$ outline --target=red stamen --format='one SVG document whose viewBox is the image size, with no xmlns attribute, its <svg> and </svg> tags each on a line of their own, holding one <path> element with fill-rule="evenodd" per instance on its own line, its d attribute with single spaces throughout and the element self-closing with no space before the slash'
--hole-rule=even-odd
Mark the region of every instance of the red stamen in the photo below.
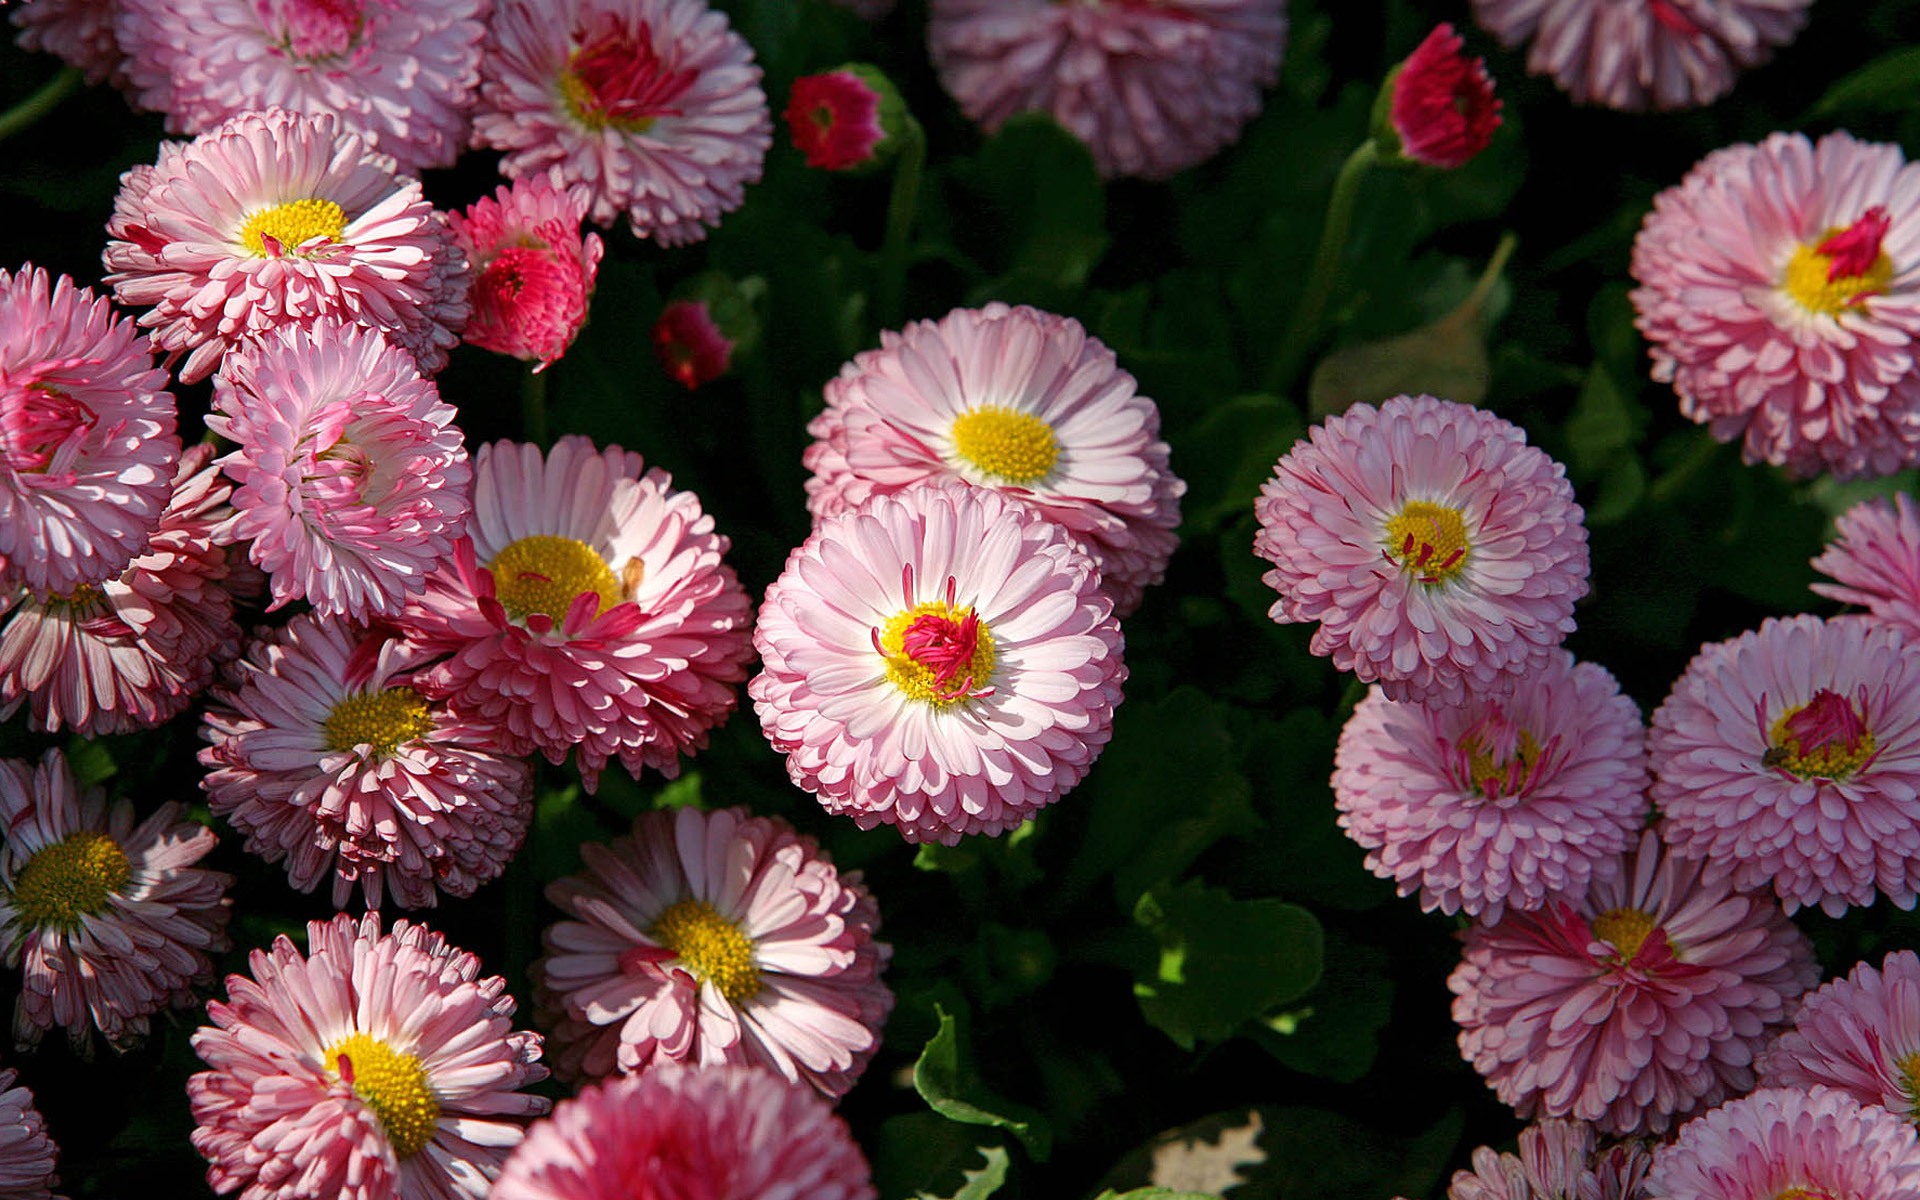
<svg viewBox="0 0 1920 1200">
<path fill-rule="evenodd" d="M 1817 253 L 1829 259 L 1828 282 L 1864 276 L 1872 269 L 1880 257 L 1882 244 L 1890 226 L 1890 218 L 1886 207 L 1876 206 L 1870 208 L 1850 226 L 1826 238 L 1815 247 Z"/>
<path fill-rule="evenodd" d="M 650 25 L 642 20 L 631 34 L 619 19 L 609 14 L 591 31 L 569 62 L 569 70 L 591 97 L 586 109 L 614 123 L 633 123 L 660 116 L 680 116 L 683 111 L 670 105 L 698 78 L 694 69 L 668 70 L 654 48 Z"/>
<path fill-rule="evenodd" d="M 1672 4 L 1670 0 L 1649 0 L 1649 13 L 1661 26 L 1674 33 L 1684 37 L 1696 37 L 1703 32 L 1702 27 L 1689 18 Z"/>
</svg>

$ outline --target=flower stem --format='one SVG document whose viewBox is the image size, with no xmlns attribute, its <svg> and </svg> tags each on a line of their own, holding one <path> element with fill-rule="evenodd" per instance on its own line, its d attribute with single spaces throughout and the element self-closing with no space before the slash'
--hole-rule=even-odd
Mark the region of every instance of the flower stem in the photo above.
<svg viewBox="0 0 1920 1200">
<path fill-rule="evenodd" d="M 4 112 L 0 112 L 0 142 L 28 128 L 59 105 L 66 97 L 76 91 L 82 81 L 81 71 L 69 65 L 35 92 Z"/>
<path fill-rule="evenodd" d="M 911 232 L 913 228 L 926 153 L 925 136 L 918 122 L 909 118 L 903 131 L 903 141 L 898 152 L 889 203 L 875 316 L 882 329 L 897 328 L 903 318 L 902 308 Z"/>
<path fill-rule="evenodd" d="M 1336 179 L 1307 288 L 1292 315 L 1264 382 L 1264 390 L 1277 395 L 1293 385 L 1321 334 L 1321 316 L 1336 284 L 1360 182 L 1378 159 L 1378 144 L 1370 137 L 1354 149 L 1342 166 Z"/>
<path fill-rule="evenodd" d="M 524 440 L 544 448 L 548 445 L 547 394 L 546 372 L 537 370 L 530 370 L 522 377 L 521 390 L 522 432 Z"/>
</svg>

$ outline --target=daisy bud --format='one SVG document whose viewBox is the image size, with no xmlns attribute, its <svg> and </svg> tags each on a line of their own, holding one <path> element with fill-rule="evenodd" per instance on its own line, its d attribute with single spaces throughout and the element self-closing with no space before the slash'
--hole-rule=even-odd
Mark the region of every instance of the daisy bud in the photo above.
<svg viewBox="0 0 1920 1200">
<path fill-rule="evenodd" d="M 1460 168 L 1486 148 L 1500 123 L 1502 102 L 1494 96 L 1494 85 L 1481 59 L 1467 59 L 1461 52 L 1463 41 L 1450 24 L 1442 23 L 1400 64 L 1390 72 L 1374 108 L 1373 130 L 1387 161 L 1416 163 L 1443 169 Z"/>
<path fill-rule="evenodd" d="M 482 197 L 463 213 L 449 214 L 448 222 L 471 265 L 472 315 L 462 334 L 471 345 L 535 363 L 534 371 L 543 370 L 563 355 L 585 322 L 604 246 L 598 234 L 579 232 L 587 207 L 584 193 L 559 191 L 543 176 L 533 176 L 499 188 L 495 197 Z"/>
<path fill-rule="evenodd" d="M 666 375 L 691 391 L 726 374 L 735 358 L 751 350 L 757 341 L 760 326 L 754 304 L 765 287 L 757 277 L 740 282 L 718 272 L 702 274 L 677 290 L 678 295 L 663 308 L 651 334 L 655 349 Z"/>
<path fill-rule="evenodd" d="M 867 64 L 849 64 L 795 80 L 785 116 L 794 144 L 804 155 L 808 166 L 827 170 L 863 172 L 877 168 L 894 154 L 911 118 L 896 88 L 880 70 Z"/>
</svg>

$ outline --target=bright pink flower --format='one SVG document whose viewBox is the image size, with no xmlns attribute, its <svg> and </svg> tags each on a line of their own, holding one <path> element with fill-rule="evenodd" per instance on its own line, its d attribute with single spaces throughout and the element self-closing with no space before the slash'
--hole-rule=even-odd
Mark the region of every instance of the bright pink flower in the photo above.
<svg viewBox="0 0 1920 1200">
<path fill-rule="evenodd" d="M 179 802 L 163 803 L 137 822 L 132 804 L 124 799 L 109 803 L 100 787 L 81 789 L 60 750 L 49 750 L 37 766 L 17 759 L 0 760 L 0 827 L 8 835 L 0 847 L 0 960 L 24 973 L 12 1023 L 16 1042 L 29 1046 L 55 1025 L 65 1028 L 76 1047 L 87 1051 L 96 1029 L 119 1049 L 147 1035 L 150 1014 L 195 1003 L 194 988 L 213 979 L 213 956 L 227 949 L 230 875 L 194 867 L 217 843 L 212 831 L 187 819 Z"/>
<path fill-rule="evenodd" d="M 1654 1154 L 1643 1142 L 1628 1142 L 1601 1149 L 1593 1127 L 1581 1122 L 1547 1119 L 1535 1122 L 1518 1135 L 1519 1154 L 1498 1153 L 1483 1145 L 1472 1152 L 1472 1170 L 1454 1173 L 1446 1200 L 1651 1200 L 1643 1185 Z"/>
<path fill-rule="evenodd" d="M 589 789 L 614 755 L 636 776 L 644 767 L 677 776 L 681 756 L 706 746 L 708 731 L 731 712 L 750 654 L 751 605 L 724 556 L 729 546 L 691 493 L 674 491 L 665 472 L 646 469 L 639 455 L 567 435 L 544 457 L 537 446 L 503 441 L 480 449 L 475 466 L 473 517 L 466 536 L 404 613 L 400 624 L 415 643 L 444 658 L 423 677 L 432 694 L 508 732 L 515 754 L 537 749 L 558 764 L 577 746 L 576 762 Z"/>
<path fill-rule="evenodd" d="M 570 917 L 549 927 L 544 938 L 547 954 L 532 969 L 541 1010 L 553 1015 L 554 1056 L 563 1074 L 590 1079 L 673 1061 L 758 1065 L 837 1097 L 852 1087 L 875 1052 L 894 996 L 880 979 L 892 947 L 874 940 L 880 912 L 855 871 L 842 876 L 814 842 L 776 818 L 752 817 L 739 808 L 705 812 L 684 808 L 642 814 L 629 837 L 580 847 L 587 873 L 550 884 L 547 897 Z"/>
<path fill-rule="evenodd" d="M 1176 544 L 1184 482 L 1171 471 L 1156 404 L 1135 391 L 1135 379 L 1119 367 L 1113 352 L 1071 318 L 996 303 L 909 325 L 899 333 L 882 332 L 880 349 L 861 353 L 825 386 L 826 409 L 807 427 L 815 438 L 802 460 L 814 474 L 807 484 L 809 506 L 817 520 L 857 507 L 869 498 L 934 481 L 957 480 L 1014 496 L 1068 531 L 1095 560 L 1119 617 L 1136 609 L 1146 587 L 1160 581 Z"/>
<path fill-rule="evenodd" d="M 22 48 L 53 54 L 83 72 L 89 85 L 109 81 L 122 86 L 125 58 L 115 35 L 114 25 L 122 0 L 33 0 L 12 5 L 9 16 L 17 31 L 16 40 Z"/>
<path fill-rule="evenodd" d="M 1815 593 L 1867 609 L 1867 618 L 1896 630 L 1907 640 L 1920 645 L 1920 507 L 1904 492 L 1891 497 L 1867 500 L 1854 505 L 1836 519 L 1837 538 L 1810 565 L 1835 581 L 1810 585 Z"/>
<path fill-rule="evenodd" d="M 455 410 L 418 371 L 412 358 L 376 331 L 325 317 L 308 325 L 282 327 L 229 354 L 214 382 L 213 408 L 207 426 L 238 446 L 218 461 L 235 485 L 232 516 L 215 532 L 220 542 L 251 541 L 250 559 L 271 575 L 273 608 L 304 598 L 322 615 L 349 615 L 359 620 L 398 612 L 407 595 L 420 589 L 430 571 L 446 559 L 467 521 L 470 472 Z"/>
<path fill-rule="evenodd" d="M 580 234 L 586 207 L 583 197 L 555 190 L 541 175 L 498 188 L 494 197 L 482 197 L 461 214 L 449 214 L 448 221 L 472 272 L 472 315 L 462 335 L 471 345 L 536 363 L 534 371 L 544 370 L 563 355 L 585 322 L 604 246 L 597 233 Z"/>
<path fill-rule="evenodd" d="M 331 114 L 395 159 L 402 173 L 452 165 L 467 139 L 467 118 L 478 82 L 489 0 L 129 0 L 120 0 L 117 33 L 128 56 L 126 71 L 140 106 L 167 114 L 168 132 L 198 134 L 244 112 L 280 108 L 295 112 Z"/>
<path fill-rule="evenodd" d="M 652 338 L 657 357 L 669 377 L 691 391 L 718 378 L 729 369 L 734 342 L 725 337 L 714 320 L 707 304 L 700 300 L 681 300 L 667 303 L 653 327 Z"/>
<path fill-rule="evenodd" d="M 532 812 L 532 771 L 526 762 L 497 752 L 498 731 L 428 700 L 413 683 L 418 657 L 383 637 L 343 622 L 302 614 L 271 638 L 256 643 L 237 667 L 238 685 L 218 694 L 204 717 L 202 763 L 212 769 L 203 782 L 212 811 L 247 836 L 246 848 L 272 862 L 285 861 L 292 886 L 309 892 L 330 878 L 332 903 L 343 907 L 357 888 L 375 909 L 389 890 L 404 907 L 432 906 L 440 893 L 462 898 L 500 874 L 523 840 Z"/>
<path fill-rule="evenodd" d="M 544 173 L 558 188 L 578 189 L 589 199 L 591 219 L 604 228 L 624 213 L 635 235 L 669 246 L 697 241 L 743 201 L 745 186 L 758 181 L 772 134 L 771 117 L 751 48 L 705 0 L 498 0 L 474 128 L 474 142 L 504 151 L 501 169 L 510 179 Z"/>
<path fill-rule="evenodd" d="M 519 1090 L 546 1077 L 539 1034 L 511 1030 L 516 1005 L 501 976 L 480 977 L 481 961 L 425 928 L 400 919 L 383 936 L 378 912 L 356 920 L 343 913 L 326 922 L 310 921 L 305 956 L 283 935 L 248 958 L 252 977 L 228 976 L 229 1001 L 207 1004 L 211 1024 L 196 1031 L 191 1044 L 210 1069 L 191 1076 L 186 1087 L 196 1121 L 192 1144 L 209 1161 L 208 1182 L 218 1194 L 244 1190 L 242 1200 L 481 1200 L 530 1119 L 548 1111 L 549 1101 Z"/>
<path fill-rule="evenodd" d="M 810 1200 L 874 1200 L 868 1165 L 844 1123 L 815 1092 L 763 1071 L 737 1066 L 692 1069 L 670 1064 L 645 1074 L 591 1087 L 557 1106 L 551 1118 L 535 1125 L 508 1162 L 488 1200 L 764 1200 L 773 1196 Z"/>
<path fill-rule="evenodd" d="M 0 1069 L 0 1198 L 7 1200 L 57 1200 L 49 1190 L 60 1183 L 55 1171 L 58 1148 L 46 1131 L 42 1117 L 35 1107 L 32 1091 L 23 1086 L 17 1086 L 17 1071 Z"/>
<path fill-rule="evenodd" d="M 1601 872 L 1584 898 L 1554 900 L 1540 913 L 1509 912 L 1501 923 L 1476 925 L 1467 932 L 1465 955 L 1449 980 L 1462 1054 L 1523 1117 L 1569 1117 L 1591 1122 L 1610 1134 L 1661 1133 L 1688 1115 L 1753 1086 L 1753 1059 L 1820 975 L 1810 944 L 1770 897 L 1734 891 L 1728 880 L 1703 880 L 1700 863 L 1672 856 L 1649 831 L 1618 871 Z"/>
<path fill-rule="evenodd" d="M 842 172 L 872 162 L 889 133 L 881 119 L 881 94 L 856 72 L 845 68 L 799 78 L 794 82 L 784 116 L 794 145 L 802 152 L 809 167 Z"/>
<path fill-rule="evenodd" d="M 1438 25 L 1390 77 L 1389 123 L 1404 156 L 1422 164 L 1443 169 L 1460 168 L 1486 148 L 1501 122 L 1502 102 L 1494 96 L 1494 86 L 1482 59 L 1468 59 L 1460 52 L 1464 42 L 1448 23 Z"/>
<path fill-rule="evenodd" d="M 1920 164 L 1907 164 L 1897 145 L 1859 142 L 1843 132 L 1828 134 L 1816 145 L 1800 134 L 1779 133 L 1756 145 L 1737 145 L 1710 153 L 1677 186 L 1659 194 L 1635 242 L 1632 259 L 1638 326 L 1651 343 L 1654 380 L 1673 384 L 1683 412 L 1723 441 L 1741 440 L 1746 461 L 1776 464 L 1803 478 L 1826 470 L 1841 479 L 1886 475 L 1920 461 L 1920 376 L 1913 343 L 1920 339 Z"/>
<path fill-rule="evenodd" d="M 832 812 L 848 815 L 863 829 L 890 823 L 909 841 L 955 844 L 966 834 L 998 835 L 1016 827 L 1078 784 L 1107 740 L 1125 676 L 1121 634 L 1092 562 L 1059 526 L 992 489 L 932 484 L 874 497 L 859 509 L 820 521 L 766 594 L 753 640 L 765 667 L 749 686 L 766 737 L 787 759 L 788 775 Z"/>
<path fill-rule="evenodd" d="M 55 281 L 42 269 L 28 266 L 13 274 L 0 268 L 0 584 L 22 583 L 41 592 L 68 593 L 118 574 L 147 541 L 166 503 L 181 447 L 175 432 L 175 401 L 129 319 L 116 317 L 107 299 L 61 275 Z"/>
<path fill-rule="evenodd" d="M 468 315 L 465 263 L 444 220 L 424 199 L 418 181 L 395 173 L 393 161 L 330 113 L 302 115 L 278 109 L 238 115 L 188 143 L 162 142 L 155 166 L 137 165 L 122 177 L 104 258 L 117 300 L 132 306 L 155 306 L 138 320 L 158 350 L 187 356 L 179 375 L 189 383 L 211 374 L 229 347 L 284 325 L 307 325 L 327 314 L 386 332 L 430 374 L 442 369 Z"/>
<path fill-rule="evenodd" d="M 1913 1125 L 1876 1106 L 1864 1106 L 1842 1091 L 1818 1086 L 1807 1089 L 1765 1088 L 1727 1104 L 1682 1127 L 1675 1142 L 1658 1153 L 1649 1180 L 1649 1194 L 1662 1200 L 1903 1200 L 1920 1194 L 1920 1148 Z"/>
<path fill-rule="evenodd" d="M 1859 962 L 1847 977 L 1832 980 L 1806 998 L 1789 1029 L 1778 1038 L 1759 1062 L 1760 1083 L 1765 1086 L 1807 1087 L 1824 1084 L 1844 1091 L 1864 1105 L 1878 1105 L 1909 1119 L 1920 1119 L 1920 957 L 1908 949 L 1887 955 L 1880 969 Z"/>
<path fill-rule="evenodd" d="M 1268 614 L 1279 623 L 1318 621 L 1310 648 L 1397 700 L 1449 705 L 1511 691 L 1520 678 L 1544 667 L 1573 626 L 1572 605 L 1586 593 L 1589 564 L 1584 517 L 1561 466 L 1527 443 L 1521 429 L 1488 412 L 1426 396 L 1399 396 L 1376 408 L 1363 402 L 1315 427 L 1284 456 L 1256 502 L 1255 552 L 1276 565 L 1263 579 L 1281 595 Z"/>
<path fill-rule="evenodd" d="M 1711 103 L 1731 91 L 1740 71 L 1765 63 L 1775 49 L 1791 42 L 1804 22 L 1811 0 L 1472 0 L 1476 22 L 1510 48 L 1530 42 L 1526 66 L 1531 74 L 1548 75 L 1576 102 L 1630 111 L 1692 107 Z"/>
<path fill-rule="evenodd" d="M 1390 700 L 1377 686 L 1359 704 L 1340 735 L 1332 783 L 1342 828 L 1368 852 L 1367 868 L 1397 882 L 1402 896 L 1419 892 L 1422 907 L 1498 920 L 1506 908 L 1537 910 L 1555 896 L 1583 894 L 1597 869 L 1606 869 L 1632 845 L 1648 811 L 1648 776 L 1640 712 L 1605 669 L 1560 650 L 1518 683 L 1510 697 L 1471 696 L 1461 707 L 1424 706 Z"/>
</svg>

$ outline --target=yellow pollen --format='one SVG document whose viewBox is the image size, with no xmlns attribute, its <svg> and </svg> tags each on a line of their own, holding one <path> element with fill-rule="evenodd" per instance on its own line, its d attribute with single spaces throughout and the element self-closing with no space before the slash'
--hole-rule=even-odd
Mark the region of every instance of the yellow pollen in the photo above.
<svg viewBox="0 0 1920 1200">
<path fill-rule="evenodd" d="M 651 939 L 673 952 L 684 967 L 702 982 L 709 982 L 732 1003 L 738 1004 L 754 996 L 760 989 L 760 976 L 753 960 L 754 943 L 739 927 L 719 914 L 711 904 L 697 899 L 684 899 L 666 909 L 647 932 Z"/>
<path fill-rule="evenodd" d="M 1799 303 L 1810 311 L 1831 316 L 1857 306 L 1870 297 L 1884 294 L 1891 286 L 1894 272 L 1892 261 L 1882 252 L 1864 274 L 1829 279 L 1831 259 L 1813 248 L 1839 231 L 1829 229 L 1812 243 L 1799 246 L 1789 262 L 1780 286 Z"/>
<path fill-rule="evenodd" d="M 308 240 L 321 235 L 336 243 L 343 235 L 347 217 L 339 204 L 330 200 L 309 198 L 284 203 L 256 212 L 249 216 L 241 228 L 238 239 L 254 257 L 268 257 L 270 252 L 265 239 L 270 236 L 279 243 L 282 253 L 291 253 Z"/>
<path fill-rule="evenodd" d="M 1793 1186 L 1777 1194 L 1774 1200 L 1843 1200 L 1843 1198 L 1818 1186 Z"/>
<path fill-rule="evenodd" d="M 131 865 L 125 853 L 109 835 L 93 831 L 79 831 L 35 853 L 18 872 L 10 901 L 28 927 L 70 930 L 78 927 L 81 916 L 97 914 L 106 908 L 108 897 L 126 885 L 131 875 Z"/>
<path fill-rule="evenodd" d="M 427 701 L 412 687 L 399 687 L 377 692 L 362 692 L 349 696 L 334 705 L 324 723 L 328 748 L 337 751 L 349 751 L 361 745 L 369 745 L 375 757 L 389 757 L 399 746 L 431 733 L 434 724 Z"/>
<path fill-rule="evenodd" d="M 656 122 L 656 116 L 648 115 L 626 117 L 614 115 L 602 107 L 591 86 L 570 69 L 562 72 L 559 81 L 559 88 L 570 115 L 589 130 L 612 128 L 628 133 L 643 134 L 649 132 Z"/>
<path fill-rule="evenodd" d="M 962 414 L 952 423 L 951 434 L 957 454 L 985 474 L 1010 483 L 1025 484 L 1041 479 L 1054 469 L 1060 449 L 1051 426 L 1033 415 L 998 406 L 982 406 Z"/>
<path fill-rule="evenodd" d="M 1518 735 L 1513 759 L 1495 760 L 1490 751 L 1481 748 L 1476 737 L 1470 735 L 1461 742 L 1469 757 L 1469 775 L 1476 790 L 1482 794 L 1498 797 L 1510 794 L 1509 780 L 1524 784 L 1539 761 L 1543 749 L 1530 732 L 1522 730 Z M 1516 762 L 1520 766 L 1516 777 L 1513 771 Z"/>
<path fill-rule="evenodd" d="M 1618 950 L 1623 959 L 1632 960 L 1656 926 L 1655 918 L 1645 911 L 1632 908 L 1617 908 L 1606 911 L 1593 919 L 1591 925 L 1594 936 L 1611 944 Z"/>
<path fill-rule="evenodd" d="M 374 1113 L 399 1159 L 407 1159 L 424 1149 L 433 1139 L 441 1109 L 424 1067 L 416 1057 L 395 1050 L 367 1033 L 354 1033 L 326 1050 L 324 1063 L 330 1075 L 349 1079 L 355 1095 Z"/>
<path fill-rule="evenodd" d="M 1788 708 L 1773 724 L 1770 730 L 1771 747 L 1763 756 L 1763 765 L 1783 769 L 1802 779 L 1822 778 L 1833 781 L 1844 781 L 1875 755 L 1878 746 L 1872 731 L 1863 729 L 1851 746 L 1835 739 L 1805 754 L 1788 726 L 1789 720 L 1806 706 Z"/>
<path fill-rule="evenodd" d="M 1920 1110 L 1920 1052 L 1906 1054 L 1894 1063 L 1899 1072 L 1901 1088 L 1911 1104 Z M 1915 1119 L 1920 1120 L 1920 1112 L 1914 1112 Z"/>
<path fill-rule="evenodd" d="M 102 594 L 97 587 L 87 584 L 80 584 L 72 592 L 51 597 L 52 601 L 76 608 L 90 607 L 102 600 Z"/>
<path fill-rule="evenodd" d="M 1386 522 L 1383 541 L 1387 557 L 1424 584 L 1438 584 L 1451 578 L 1463 568 L 1471 552 L 1463 517 L 1457 509 L 1415 499 L 1405 504 L 1399 513 Z"/>
<path fill-rule="evenodd" d="M 596 615 L 626 600 L 620 580 L 603 558 L 582 541 L 553 535 L 533 535 L 513 542 L 499 552 L 488 566 L 494 576 L 497 598 L 512 618 L 523 619 L 534 613 L 544 614 L 557 622 L 563 620 L 574 599 L 583 592 L 595 592 L 600 599 Z"/>
<path fill-rule="evenodd" d="M 886 662 L 887 677 L 892 684 L 913 699 L 944 709 L 986 689 L 996 662 L 995 642 L 984 620 L 975 626 L 975 644 L 970 658 L 941 683 L 939 666 L 924 663 L 911 656 L 905 644 L 907 632 L 917 619 L 930 615 L 961 625 L 974 613 L 971 607 L 956 608 L 943 601 L 929 601 L 890 616 L 878 636 Z"/>
</svg>

